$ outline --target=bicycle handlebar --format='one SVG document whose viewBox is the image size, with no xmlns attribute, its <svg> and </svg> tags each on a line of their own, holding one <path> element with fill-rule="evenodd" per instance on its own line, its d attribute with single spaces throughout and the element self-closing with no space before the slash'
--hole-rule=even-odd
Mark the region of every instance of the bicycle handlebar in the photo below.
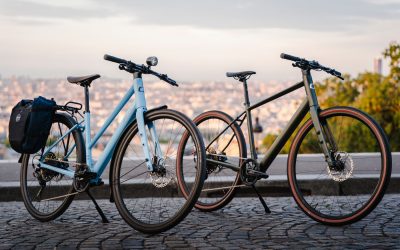
<svg viewBox="0 0 400 250">
<path fill-rule="evenodd" d="M 307 69 L 322 70 L 329 74 L 330 74 L 343 80 L 345 79 L 341 76 L 341 73 L 332 68 L 326 67 L 322 65 L 321 65 L 316 61 L 314 60 L 310 61 L 303 58 L 301 58 L 287 54 L 283 53 L 281 53 L 280 57 L 287 60 L 294 61 L 293 65 L 294 67 L 298 67 L 303 69 Z"/>
<path fill-rule="evenodd" d="M 151 74 L 168 83 L 172 85 L 173 86 L 179 86 L 176 82 L 176 81 L 170 78 L 165 74 L 161 74 L 156 72 L 152 70 L 148 67 L 144 65 L 138 65 L 130 61 L 116 57 L 106 54 L 105 53 L 104 58 L 104 59 L 112 62 L 120 64 L 119 67 L 122 70 L 124 70 L 130 73 L 139 72 L 145 74 Z"/>
</svg>

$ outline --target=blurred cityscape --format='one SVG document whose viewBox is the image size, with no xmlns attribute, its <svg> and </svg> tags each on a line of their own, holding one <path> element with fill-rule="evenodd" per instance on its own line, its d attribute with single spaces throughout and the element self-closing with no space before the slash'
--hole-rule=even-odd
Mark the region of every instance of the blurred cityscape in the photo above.
<svg viewBox="0 0 400 250">
<path fill-rule="evenodd" d="M 161 81 L 147 82 L 145 78 L 145 90 L 148 108 L 156 107 L 167 104 L 169 108 L 178 110 L 192 118 L 205 111 L 215 109 L 224 111 L 234 117 L 243 111 L 243 89 L 241 83 L 237 82 L 181 82 L 178 88 L 169 85 Z M 0 159 L 12 159 L 19 156 L 6 146 L 9 118 L 13 106 L 22 99 L 31 99 L 40 95 L 49 98 L 54 98 L 59 106 L 69 101 L 84 103 L 83 88 L 69 83 L 63 79 L 34 79 L 26 77 L 0 78 Z M 99 129 L 130 86 L 131 81 L 123 80 L 102 78 L 93 82 L 90 91 L 90 104 L 92 119 L 92 135 Z M 263 128 L 262 133 L 255 135 L 258 144 L 267 133 L 278 132 L 290 118 L 299 104 L 304 93 L 301 89 L 253 111 L 253 118 L 259 117 L 259 123 Z M 252 103 L 265 98 L 293 84 L 289 82 L 259 82 L 249 80 L 249 94 Z M 125 113 L 126 107 L 110 127 L 98 145 L 98 151 L 103 148 L 108 138 L 122 120 Z M 243 127 L 244 133 L 247 128 Z"/>
</svg>

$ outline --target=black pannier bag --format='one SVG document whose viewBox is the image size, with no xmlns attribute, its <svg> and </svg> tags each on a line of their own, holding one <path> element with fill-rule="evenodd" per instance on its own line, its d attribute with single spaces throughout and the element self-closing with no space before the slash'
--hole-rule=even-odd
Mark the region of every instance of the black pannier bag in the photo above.
<svg viewBox="0 0 400 250">
<path fill-rule="evenodd" d="M 9 123 L 9 140 L 12 148 L 19 153 L 33 154 L 45 146 L 47 139 L 49 135 L 53 117 L 55 112 L 56 104 L 55 100 L 49 100 L 40 96 L 32 100 L 21 100 L 12 110 L 12 111 Z"/>
</svg>

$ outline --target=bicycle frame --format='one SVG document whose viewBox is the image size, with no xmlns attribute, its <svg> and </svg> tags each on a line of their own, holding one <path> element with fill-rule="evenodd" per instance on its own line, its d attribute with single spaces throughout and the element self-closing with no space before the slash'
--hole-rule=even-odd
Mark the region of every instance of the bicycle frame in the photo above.
<svg viewBox="0 0 400 250">
<path fill-rule="evenodd" d="M 254 137 L 252 127 L 251 111 L 272 101 L 296 90 L 304 86 L 307 98 L 304 98 L 301 104 L 279 136 L 275 139 L 273 143 L 266 153 L 262 160 L 258 162 L 261 170 L 265 172 L 269 167 L 301 122 L 309 112 L 326 160 L 331 165 L 334 160 L 329 148 L 336 148 L 334 140 L 326 123 L 321 123 L 318 116 L 320 109 L 310 70 L 302 70 L 303 81 L 296 84 L 267 98 L 256 103 L 250 106 L 247 87 L 247 83 L 244 78 L 243 82 L 245 102 L 245 111 L 239 115 L 221 132 L 210 143 L 207 148 L 236 121 L 240 121 L 240 127 L 245 118 L 247 117 L 248 130 L 251 158 L 257 161 L 257 153 L 255 148 Z M 232 164 L 211 159 L 207 159 L 208 162 L 221 165 L 236 171 L 240 171 L 240 167 Z M 225 148 L 227 148 L 231 140 L 230 140 Z M 330 147 L 327 146 L 329 142 Z"/>
<path fill-rule="evenodd" d="M 106 120 L 93 139 L 91 138 L 89 102 L 89 96 L 87 86 L 85 89 L 85 110 L 84 119 L 70 129 L 55 142 L 46 149 L 42 155 L 42 159 L 40 159 L 40 166 L 45 168 L 73 178 L 75 175 L 75 171 L 68 169 L 64 169 L 52 166 L 43 162 L 46 155 L 61 141 L 67 136 L 77 129 L 84 131 L 85 135 L 86 163 L 90 171 L 97 174 L 97 178 L 92 181 L 97 181 L 104 171 L 111 158 L 117 144 L 126 127 L 136 119 L 138 125 L 138 129 L 146 161 L 146 164 L 148 171 L 153 171 L 148 141 L 148 136 L 145 127 L 144 114 L 147 110 L 142 77 L 140 73 L 134 73 L 132 85 L 116 107 Z M 107 144 L 104 150 L 95 164 L 93 163 L 92 154 L 92 149 L 109 126 L 114 121 L 116 117 L 129 101 L 133 95 L 135 96 L 133 105 L 128 110 L 122 121 L 113 134 L 110 140 Z M 161 159 L 163 155 L 158 141 L 158 137 L 154 126 L 150 121 L 147 125 L 150 131 L 151 138 L 154 140 L 155 150 L 158 158 Z M 66 155 L 66 157 L 71 154 L 76 145 L 73 145 Z"/>
</svg>

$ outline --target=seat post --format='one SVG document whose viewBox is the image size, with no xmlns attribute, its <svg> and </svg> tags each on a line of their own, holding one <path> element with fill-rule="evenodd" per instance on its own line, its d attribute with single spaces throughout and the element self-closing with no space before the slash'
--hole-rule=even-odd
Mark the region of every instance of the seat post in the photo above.
<svg viewBox="0 0 400 250">
<path fill-rule="evenodd" d="M 248 107 L 249 109 L 250 104 L 248 92 L 247 82 L 246 78 L 243 78 L 239 80 L 243 83 L 244 93 L 245 102 L 244 104 L 247 110 Z"/>
<path fill-rule="evenodd" d="M 88 85 L 86 85 L 84 86 L 85 98 L 85 112 L 90 112 L 89 105 L 89 89 Z"/>
</svg>

